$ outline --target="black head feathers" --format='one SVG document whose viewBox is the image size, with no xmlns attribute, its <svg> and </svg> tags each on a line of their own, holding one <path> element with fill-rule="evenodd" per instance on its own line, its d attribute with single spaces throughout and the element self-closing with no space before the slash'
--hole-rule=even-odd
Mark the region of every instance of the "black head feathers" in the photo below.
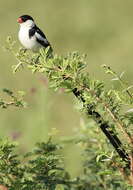
<svg viewBox="0 0 133 190">
<path fill-rule="evenodd" d="M 34 21 L 34 20 L 31 16 L 27 15 L 23 15 L 19 17 L 18 21 L 21 21 L 21 23 L 27 21 L 27 20 L 31 20 Z"/>
</svg>

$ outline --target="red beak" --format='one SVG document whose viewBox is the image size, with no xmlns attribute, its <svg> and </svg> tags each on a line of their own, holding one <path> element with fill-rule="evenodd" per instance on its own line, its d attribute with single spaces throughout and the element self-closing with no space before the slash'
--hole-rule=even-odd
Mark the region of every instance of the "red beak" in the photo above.
<svg viewBox="0 0 133 190">
<path fill-rule="evenodd" d="M 21 17 L 20 16 L 17 20 L 18 23 L 23 23 L 23 21 Z"/>
</svg>

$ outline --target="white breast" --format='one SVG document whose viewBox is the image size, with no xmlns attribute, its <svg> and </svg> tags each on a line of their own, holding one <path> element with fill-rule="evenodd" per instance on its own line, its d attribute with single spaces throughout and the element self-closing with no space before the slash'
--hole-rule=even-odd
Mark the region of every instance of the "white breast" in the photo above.
<svg viewBox="0 0 133 190">
<path fill-rule="evenodd" d="M 30 49 L 34 51 L 37 51 L 41 46 L 36 40 L 35 34 L 33 37 L 29 38 L 29 28 L 27 27 L 20 27 L 19 34 L 18 36 L 21 43 L 26 49 Z"/>
</svg>

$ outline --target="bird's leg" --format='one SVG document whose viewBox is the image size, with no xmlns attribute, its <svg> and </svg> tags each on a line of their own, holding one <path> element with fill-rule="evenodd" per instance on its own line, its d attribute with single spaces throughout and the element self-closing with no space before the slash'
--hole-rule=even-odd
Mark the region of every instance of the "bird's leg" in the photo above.
<svg viewBox="0 0 133 190">
<path fill-rule="evenodd" d="M 35 64 L 38 64 L 39 62 L 38 63 L 40 55 L 38 55 L 35 61 Z"/>
<path fill-rule="evenodd" d="M 23 48 L 24 53 L 26 53 L 27 49 L 25 48 Z"/>
<path fill-rule="evenodd" d="M 25 48 L 21 48 L 20 51 L 24 53 L 26 53 L 27 49 Z"/>
</svg>

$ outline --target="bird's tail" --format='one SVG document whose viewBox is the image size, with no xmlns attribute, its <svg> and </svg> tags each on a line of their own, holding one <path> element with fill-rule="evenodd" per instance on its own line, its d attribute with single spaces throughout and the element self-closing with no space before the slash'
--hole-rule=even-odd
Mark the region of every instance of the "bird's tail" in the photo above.
<svg viewBox="0 0 133 190">
<path fill-rule="evenodd" d="M 48 49 L 46 57 L 49 58 L 47 59 L 53 58 L 53 48 L 50 46 L 52 45 L 48 46 Z"/>
</svg>

